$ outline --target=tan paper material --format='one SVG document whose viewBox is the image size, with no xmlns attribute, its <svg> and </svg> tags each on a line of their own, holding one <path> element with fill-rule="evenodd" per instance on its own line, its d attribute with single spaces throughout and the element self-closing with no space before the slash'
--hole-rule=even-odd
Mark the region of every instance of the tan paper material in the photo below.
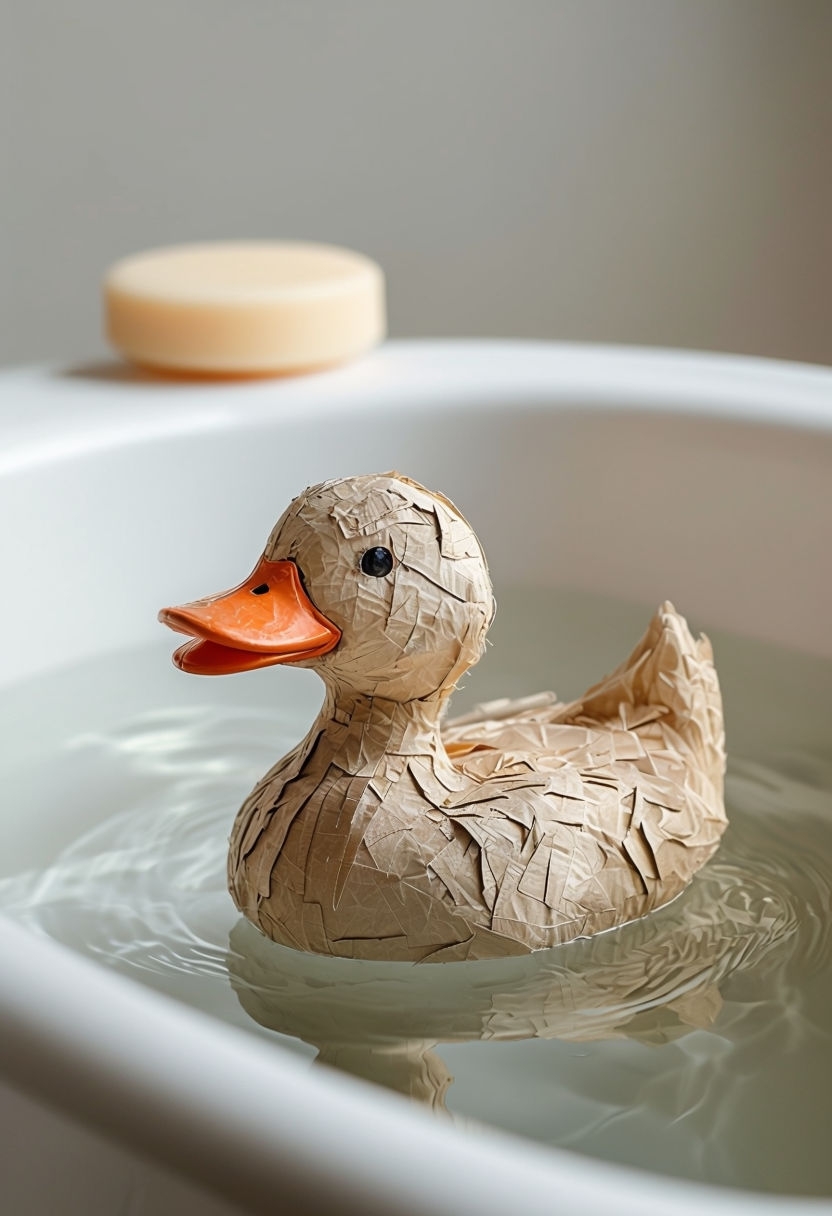
<svg viewBox="0 0 832 1216">
<path fill-rule="evenodd" d="M 526 953 L 628 922 L 673 899 L 713 853 L 726 824 L 722 787 L 725 757 L 721 700 L 709 642 L 695 638 L 669 602 L 659 608 L 629 659 L 577 701 L 561 705 L 552 693 L 493 703 L 443 725 L 448 699 L 461 675 L 481 657 L 494 606 L 485 558 L 471 528 L 450 501 L 395 473 L 342 479 L 310 488 L 292 503 L 272 532 L 256 576 L 293 562 L 312 611 L 332 627 L 328 652 L 303 659 L 294 643 L 291 661 L 315 668 L 326 684 L 325 702 L 306 739 L 263 778 L 241 808 L 230 836 L 229 887 L 239 909 L 271 939 L 309 951 L 372 959 L 450 961 Z M 235 659 L 217 618 L 227 600 L 241 669 L 249 663 L 239 633 L 241 597 L 273 594 L 266 582 L 161 614 L 167 622 L 204 640 L 178 651 L 185 669 L 210 671 L 214 653 Z M 262 631 L 256 641 L 257 663 L 288 661 L 278 651 L 270 658 Z M 275 595 L 273 629 L 279 634 L 281 608 Z"/>
</svg>

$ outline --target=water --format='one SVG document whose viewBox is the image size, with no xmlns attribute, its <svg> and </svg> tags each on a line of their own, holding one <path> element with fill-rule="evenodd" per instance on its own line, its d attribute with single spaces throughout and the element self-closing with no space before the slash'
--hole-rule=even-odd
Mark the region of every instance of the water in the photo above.
<svg viewBox="0 0 832 1216">
<path fill-rule="evenodd" d="M 485 1122 L 549 1144 L 682 1177 L 786 1193 L 832 1194 L 832 698 L 832 664 L 716 635 L 729 727 L 728 830 L 718 854 L 677 901 L 640 922 L 528 958 L 426 967 L 313 957 L 271 944 L 238 916 L 225 890 L 225 841 L 236 808 L 259 775 L 303 734 L 318 705 L 320 685 L 310 673 L 277 668 L 214 681 L 185 678 L 170 666 L 168 644 L 113 654 L 6 691 L 0 704 L 5 810 L 0 819 L 0 907 L 27 925 L 147 984 L 308 1057 L 397 1089 L 468 1126 Z M 541 688 L 541 640 L 560 695 L 571 697 L 625 655 L 650 613 L 581 595 L 518 591 L 503 597 L 491 654 L 470 677 L 458 704 Z"/>
</svg>

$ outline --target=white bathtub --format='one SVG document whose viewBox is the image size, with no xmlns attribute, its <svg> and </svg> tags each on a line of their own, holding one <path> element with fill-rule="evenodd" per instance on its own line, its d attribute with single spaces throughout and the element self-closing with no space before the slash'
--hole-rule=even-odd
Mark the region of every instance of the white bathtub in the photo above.
<svg viewBox="0 0 832 1216">
<path fill-rule="evenodd" d="M 497 585 L 534 579 L 653 604 L 670 594 L 697 620 L 818 655 L 832 656 L 832 371 L 722 356 L 542 344 L 395 343 L 351 368 L 307 378 L 239 384 L 164 382 L 113 367 L 11 370 L 0 376 L 0 511 L 4 535 L 0 633 L 5 645 L 0 688 L 61 665 L 158 637 L 157 607 L 222 587 L 256 555 L 258 544 L 289 498 L 310 482 L 341 474 L 396 468 L 449 493 L 476 523 Z M 166 1214 L 250 1212 L 422 1214 L 580 1213 L 584 1216 L 714 1213 L 832 1213 L 832 1201 L 769 1197 L 684 1183 L 551 1150 L 490 1131 L 469 1135 L 375 1088 L 324 1070 L 312 1072 L 282 1050 L 168 1000 L 8 921 L 0 920 L 0 1159 L 4 1212 Z M 0 811 L 0 846 L 8 871 L 32 826 L 20 824 L 8 798 Z"/>
</svg>

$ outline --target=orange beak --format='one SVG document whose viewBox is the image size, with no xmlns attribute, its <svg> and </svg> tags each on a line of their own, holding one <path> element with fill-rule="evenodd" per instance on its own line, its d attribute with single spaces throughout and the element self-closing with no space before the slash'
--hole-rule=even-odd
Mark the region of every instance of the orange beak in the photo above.
<svg viewBox="0 0 832 1216">
<path fill-rule="evenodd" d="M 162 609 L 158 619 L 177 632 L 187 634 L 193 639 L 174 653 L 173 662 L 185 672 L 203 675 L 227 674 L 320 656 L 333 649 L 341 638 L 340 631 L 317 610 L 304 591 L 296 565 L 291 560 L 269 561 L 263 558 L 244 583 L 230 591 L 180 606 Z"/>
</svg>

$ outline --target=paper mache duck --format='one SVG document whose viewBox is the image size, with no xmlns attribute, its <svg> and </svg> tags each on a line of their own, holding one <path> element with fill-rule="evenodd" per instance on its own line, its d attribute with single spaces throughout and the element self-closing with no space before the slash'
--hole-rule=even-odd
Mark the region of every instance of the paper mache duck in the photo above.
<svg viewBox="0 0 832 1216">
<path fill-rule="evenodd" d="M 443 719 L 458 680 L 482 655 L 495 606 L 486 561 L 471 526 L 448 499 L 397 473 L 343 478 L 311 487 L 292 502 L 274 528 L 254 572 L 234 590 L 160 612 L 161 621 L 192 639 L 175 652 L 174 661 L 183 671 L 212 676 L 284 663 L 316 669 L 327 689 L 322 707 L 306 738 L 263 777 L 239 810 L 230 838 L 228 882 L 236 906 L 270 939 L 302 950 L 358 958 L 449 962 L 521 954 L 614 928 L 671 901 L 715 851 L 727 821 L 723 802 L 724 736 L 720 691 L 708 640 L 695 638 L 669 602 L 659 608 L 629 659 L 575 702 L 560 704 L 552 694 L 489 703 L 460 718 Z"/>
</svg>

